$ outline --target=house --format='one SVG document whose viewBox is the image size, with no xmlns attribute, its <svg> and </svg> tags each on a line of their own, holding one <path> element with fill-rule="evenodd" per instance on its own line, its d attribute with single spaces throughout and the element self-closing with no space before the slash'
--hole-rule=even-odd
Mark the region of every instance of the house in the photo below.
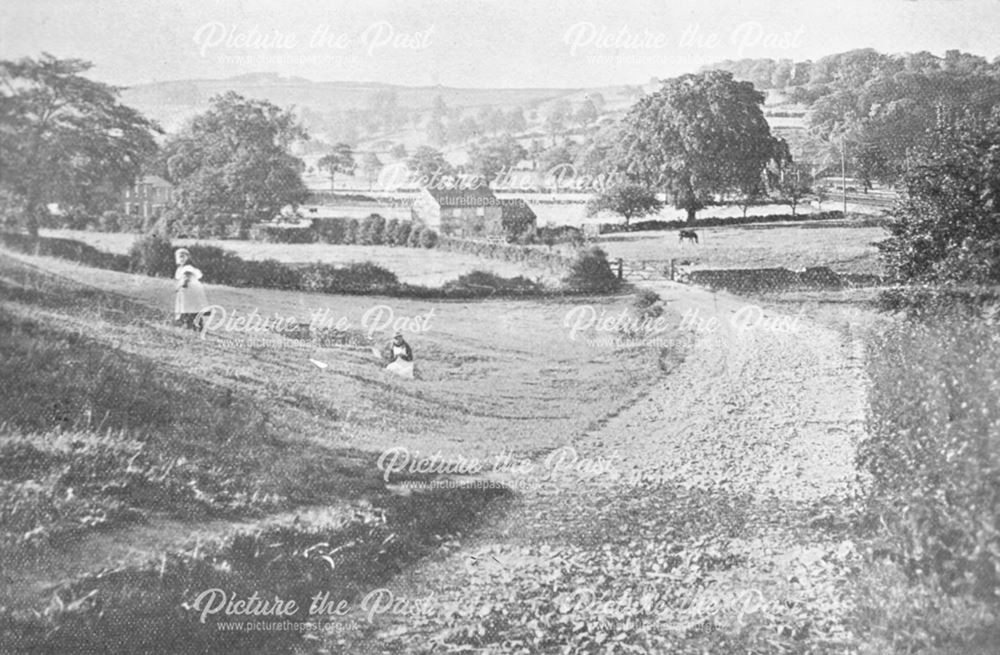
<svg viewBox="0 0 1000 655">
<path fill-rule="evenodd" d="M 147 218 L 153 216 L 159 211 L 170 203 L 173 198 L 173 185 L 159 176 L 153 175 L 145 175 L 138 179 L 133 187 L 125 190 L 121 200 L 122 211 L 126 214 Z"/>
<path fill-rule="evenodd" d="M 481 185 L 473 188 L 422 188 L 411 207 L 411 214 L 414 225 L 430 228 L 442 235 L 464 238 L 502 238 L 506 237 L 505 226 L 523 225 L 525 229 L 534 229 L 537 218 L 525 201 L 518 199 L 498 199 L 489 187 Z"/>
</svg>

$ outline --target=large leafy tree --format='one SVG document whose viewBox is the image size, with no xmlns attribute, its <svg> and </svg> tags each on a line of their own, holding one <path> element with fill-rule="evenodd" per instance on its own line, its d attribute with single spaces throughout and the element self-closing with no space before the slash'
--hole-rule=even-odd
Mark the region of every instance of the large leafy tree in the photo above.
<svg viewBox="0 0 1000 655">
<path fill-rule="evenodd" d="M 639 100 L 624 118 L 616 154 L 626 175 L 637 183 L 666 192 L 677 208 L 686 210 L 688 219 L 692 221 L 713 195 L 739 190 L 744 180 L 759 178 L 767 164 L 782 155 L 781 140 L 772 136 L 761 109 L 765 97 L 749 83 L 735 81 L 729 72 L 711 71 L 704 73 L 686 75 L 666 81 L 660 90 Z"/>
<path fill-rule="evenodd" d="M 106 208 L 118 191 L 132 185 L 143 164 L 157 150 L 153 135 L 159 128 L 136 111 L 117 101 L 121 89 L 88 79 L 82 75 L 92 67 L 91 63 L 76 59 L 58 59 L 46 53 L 36 59 L 26 58 L 0 62 L 0 186 L 19 202 L 24 225 L 32 235 L 36 235 L 46 203 L 57 202 L 96 212 Z"/>
<path fill-rule="evenodd" d="M 334 190 L 335 173 L 352 174 L 356 167 L 353 150 L 349 144 L 341 142 L 334 145 L 333 149 L 327 154 L 320 158 L 317 163 L 318 167 L 324 170 L 329 174 L 331 183 L 331 190 Z"/>
<path fill-rule="evenodd" d="M 222 234 L 234 225 L 243 236 L 255 222 L 272 219 L 285 205 L 302 203 L 309 194 L 301 178 L 303 163 L 288 152 L 292 142 L 309 138 L 290 111 L 283 110 L 266 101 L 248 99 L 232 92 L 212 98 L 210 109 L 197 117 L 166 146 L 167 166 L 171 180 L 178 186 L 178 208 L 182 221 L 212 234 Z"/>
<path fill-rule="evenodd" d="M 892 210 L 894 220 L 889 224 L 890 238 L 880 244 L 881 253 L 889 271 L 898 280 L 910 282 L 968 282 L 978 284 L 994 284 L 1000 281 L 1000 115 L 995 113 L 990 119 L 968 115 L 952 122 L 946 116 L 927 142 L 919 147 L 909 160 L 903 179 L 904 197 Z"/>
<path fill-rule="evenodd" d="M 527 150 L 509 135 L 505 134 L 500 137 L 482 141 L 471 146 L 469 150 L 470 168 L 484 181 L 488 184 L 504 169 L 511 169 L 528 156 Z"/>
<path fill-rule="evenodd" d="M 610 211 L 625 218 L 625 224 L 629 225 L 631 219 L 656 214 L 662 209 L 663 204 L 651 190 L 639 185 L 625 183 L 611 185 L 589 201 L 587 207 L 588 215 L 592 216 L 604 211 Z"/>
<path fill-rule="evenodd" d="M 419 146 L 412 154 L 407 161 L 407 166 L 417 177 L 426 182 L 452 176 L 455 172 L 453 166 L 446 160 L 441 152 L 429 146 Z"/>
</svg>

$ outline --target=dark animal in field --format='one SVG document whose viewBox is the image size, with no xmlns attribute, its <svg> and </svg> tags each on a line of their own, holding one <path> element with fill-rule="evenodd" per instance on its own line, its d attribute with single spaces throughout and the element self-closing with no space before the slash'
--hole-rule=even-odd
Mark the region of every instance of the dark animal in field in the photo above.
<svg viewBox="0 0 1000 655">
<path fill-rule="evenodd" d="M 693 230 L 679 230 L 679 241 L 682 242 L 686 240 L 693 241 L 696 245 L 698 242 L 698 237 L 697 233 Z"/>
</svg>

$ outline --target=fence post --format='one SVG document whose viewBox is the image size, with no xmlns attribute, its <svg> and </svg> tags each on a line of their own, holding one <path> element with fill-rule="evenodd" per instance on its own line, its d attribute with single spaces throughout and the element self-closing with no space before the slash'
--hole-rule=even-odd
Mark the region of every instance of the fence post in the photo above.
<svg viewBox="0 0 1000 655">
<path fill-rule="evenodd" d="M 670 262 L 670 280 L 673 281 L 675 280 L 675 259 L 671 257 Z"/>
<path fill-rule="evenodd" d="M 621 280 L 623 279 L 623 260 L 622 258 L 618 258 L 617 265 L 618 266 L 617 275 L 618 279 Z"/>
</svg>

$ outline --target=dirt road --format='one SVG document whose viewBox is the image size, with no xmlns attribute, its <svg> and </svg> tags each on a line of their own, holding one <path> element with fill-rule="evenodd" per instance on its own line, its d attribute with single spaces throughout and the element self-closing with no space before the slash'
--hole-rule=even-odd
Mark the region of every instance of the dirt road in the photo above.
<svg viewBox="0 0 1000 655">
<path fill-rule="evenodd" d="M 849 608 L 842 590 L 857 553 L 838 525 L 855 482 L 854 445 L 862 437 L 865 400 L 860 341 L 802 318 L 774 322 L 766 312 L 759 328 L 740 329 L 733 320 L 753 323 L 757 317 L 742 299 L 663 282 L 653 289 L 690 320 L 701 319 L 700 330 L 691 330 L 688 357 L 645 397 L 575 443 L 527 466 L 496 475 L 522 493 L 488 531 L 400 577 L 387 591 L 397 603 L 395 608 L 361 607 L 354 616 L 359 632 L 327 641 L 326 648 L 399 648 L 406 652 L 469 647 L 495 652 L 655 652 L 787 652 L 807 644 L 824 652 L 839 652 L 852 642 L 841 621 Z M 424 612 L 405 612 L 410 607 L 428 607 Z"/>
</svg>

